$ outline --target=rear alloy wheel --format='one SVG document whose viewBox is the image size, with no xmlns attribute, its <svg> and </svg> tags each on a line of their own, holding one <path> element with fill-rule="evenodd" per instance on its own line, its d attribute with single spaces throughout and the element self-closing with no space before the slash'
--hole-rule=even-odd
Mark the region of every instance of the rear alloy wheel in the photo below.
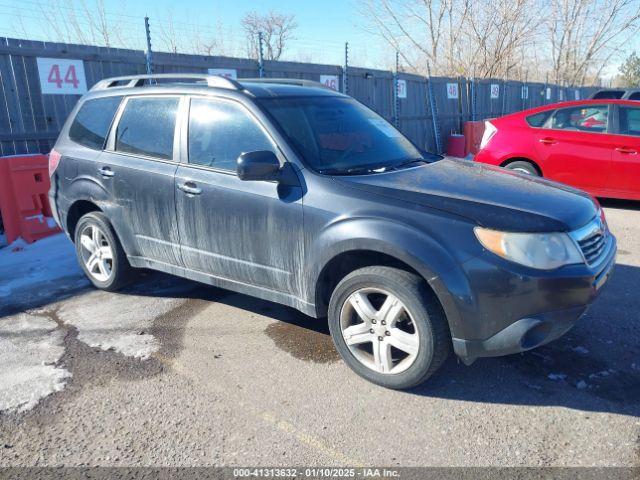
<svg viewBox="0 0 640 480">
<path fill-rule="evenodd" d="M 106 237 L 99 227 L 94 224 L 88 224 L 80 234 L 80 243 L 82 259 L 87 271 L 91 277 L 100 282 L 107 282 L 113 273 L 113 250 Z"/>
<path fill-rule="evenodd" d="M 338 284 L 332 295 L 329 307 L 329 326 L 336 348 L 350 368 L 363 377 L 384 387 L 399 389 L 409 388 L 423 382 L 437 370 L 448 356 L 451 346 L 451 338 L 446 320 L 439 303 L 422 278 L 410 272 L 390 267 L 375 266 L 359 269 L 349 274 Z"/>
<path fill-rule="evenodd" d="M 535 176 L 540 176 L 538 171 L 533 164 L 527 161 L 515 161 L 505 165 L 505 168 L 525 174 Z"/>
<path fill-rule="evenodd" d="M 83 216 L 78 222 L 75 232 L 75 244 L 78 261 L 89 280 L 98 288 L 109 291 L 116 291 L 130 282 L 134 277 L 134 270 L 130 265 L 115 232 L 108 219 L 100 212 L 92 212 Z"/>
</svg>

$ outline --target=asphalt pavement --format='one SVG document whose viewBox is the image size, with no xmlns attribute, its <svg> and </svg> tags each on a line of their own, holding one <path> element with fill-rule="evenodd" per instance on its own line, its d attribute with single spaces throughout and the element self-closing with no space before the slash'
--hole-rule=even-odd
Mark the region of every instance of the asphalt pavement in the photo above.
<svg viewBox="0 0 640 480">
<path fill-rule="evenodd" d="M 440 371 L 425 384 L 409 392 L 388 391 L 360 379 L 345 366 L 334 349 L 325 324 L 286 307 L 161 274 L 146 274 L 137 284 L 118 294 L 95 291 L 75 273 L 34 294 L 0 298 L 0 324 L 6 343 L 2 356 L 5 410 L 0 413 L 0 466 L 252 466 L 640 466 L 640 202 L 605 202 L 608 221 L 619 242 L 618 265 L 608 285 L 579 323 L 565 337 L 532 352 L 500 358 L 482 359 L 468 367 L 451 357 Z"/>
</svg>

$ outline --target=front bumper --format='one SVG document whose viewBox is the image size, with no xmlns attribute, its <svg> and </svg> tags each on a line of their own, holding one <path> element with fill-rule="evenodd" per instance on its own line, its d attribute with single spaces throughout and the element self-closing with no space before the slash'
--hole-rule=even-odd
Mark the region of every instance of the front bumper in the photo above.
<svg viewBox="0 0 640 480">
<path fill-rule="evenodd" d="M 568 309 L 540 314 L 518 320 L 486 340 L 468 340 L 453 338 L 453 347 L 456 354 L 462 359 L 465 364 L 469 365 L 480 357 L 501 356 L 526 351 L 538 347 L 558 338 L 571 329 L 581 315 L 588 309 L 587 305 Z"/>
<path fill-rule="evenodd" d="M 468 365 L 480 357 L 499 356 L 527 351 L 555 340 L 571 329 L 610 277 L 614 267 L 617 247 L 615 238 L 611 236 L 611 241 L 606 254 L 598 265 L 590 268 L 585 265 L 565 267 L 554 272 L 541 272 L 537 275 L 526 275 L 523 271 L 503 270 L 498 266 L 490 267 L 491 258 L 476 258 L 464 267 L 476 287 L 473 296 L 476 307 L 482 314 L 466 324 L 464 335 L 452 336 L 454 352 Z"/>
</svg>

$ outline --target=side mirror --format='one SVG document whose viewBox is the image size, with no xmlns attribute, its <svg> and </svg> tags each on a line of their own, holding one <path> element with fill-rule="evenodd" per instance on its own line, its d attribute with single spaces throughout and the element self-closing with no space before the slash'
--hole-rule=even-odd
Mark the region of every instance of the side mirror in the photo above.
<svg viewBox="0 0 640 480">
<path fill-rule="evenodd" d="M 280 175 L 280 163 L 275 154 L 271 151 L 254 151 L 241 154 L 237 160 L 237 173 L 239 178 L 244 181 L 259 181 L 278 180 Z"/>
</svg>

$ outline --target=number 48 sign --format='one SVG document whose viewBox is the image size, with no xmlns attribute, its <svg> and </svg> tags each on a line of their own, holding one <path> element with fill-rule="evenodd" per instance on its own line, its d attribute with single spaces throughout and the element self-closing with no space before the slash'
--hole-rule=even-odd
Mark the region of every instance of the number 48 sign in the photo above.
<svg viewBox="0 0 640 480">
<path fill-rule="evenodd" d="M 53 58 L 43 58 L 37 57 L 37 63 L 41 89 L 43 94 L 82 94 L 87 91 L 85 74 L 82 60 L 57 59 Z"/>
</svg>

